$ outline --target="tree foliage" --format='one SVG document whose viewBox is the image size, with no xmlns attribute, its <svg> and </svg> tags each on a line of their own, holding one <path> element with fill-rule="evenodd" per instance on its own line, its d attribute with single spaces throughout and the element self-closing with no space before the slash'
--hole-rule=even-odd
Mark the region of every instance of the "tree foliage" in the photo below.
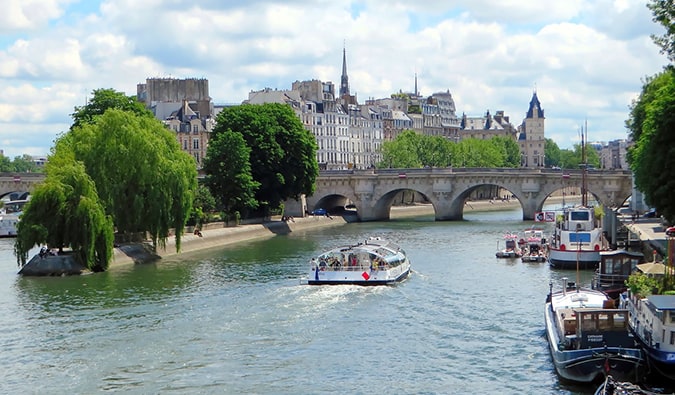
<svg viewBox="0 0 675 395">
<path fill-rule="evenodd" d="M 505 136 L 495 136 L 490 140 L 500 152 L 502 159 L 502 163 L 496 167 L 505 167 L 510 168 L 519 167 L 521 163 L 520 149 L 517 142 L 513 139 Z"/>
<path fill-rule="evenodd" d="M 664 290 L 663 286 L 663 282 L 658 279 L 654 277 L 651 277 L 640 272 L 631 275 L 626 281 L 626 285 L 630 290 L 634 294 L 639 296 L 644 297 L 655 294 L 661 294 Z"/>
<path fill-rule="evenodd" d="M 384 142 L 382 146 L 382 161 L 376 165 L 380 168 L 402 168 L 445 167 L 451 166 L 460 167 L 520 167 L 520 152 L 517 143 L 513 140 L 506 137 L 495 137 L 490 140 L 468 139 L 455 143 L 441 136 L 431 136 L 419 134 L 411 130 L 405 130 L 393 140 Z"/>
<path fill-rule="evenodd" d="M 144 116 L 153 117 L 153 114 L 141 103 L 133 96 L 126 96 L 123 92 L 118 92 L 112 89 L 97 89 L 92 92 L 92 98 L 88 100 L 87 105 L 75 107 L 75 111 L 71 116 L 74 122 L 71 126 L 71 130 L 84 124 L 93 122 L 95 117 L 102 115 L 109 109 L 117 109 L 131 112 L 139 116 Z"/>
<path fill-rule="evenodd" d="M 205 182 L 228 216 L 236 211 L 243 211 L 250 208 L 254 209 L 258 207 L 258 203 L 255 199 L 255 193 L 261 184 L 253 180 L 251 169 L 250 158 L 251 149 L 247 146 L 242 134 L 227 130 L 216 135 L 210 140 L 207 155 L 204 161 L 204 170 L 207 174 Z"/>
<path fill-rule="evenodd" d="M 378 167 L 391 168 L 418 168 L 423 167 L 423 158 L 420 158 L 420 152 L 421 142 L 425 137 L 410 130 L 406 130 L 401 133 L 394 140 L 382 142 L 382 160 Z"/>
<path fill-rule="evenodd" d="M 314 193 L 316 179 L 318 175 L 318 164 L 316 158 L 316 141 L 313 135 L 303 127 L 302 123 L 289 106 L 275 103 L 255 105 L 249 104 L 225 108 L 218 115 L 212 135 L 214 139 L 222 133 L 234 132 L 241 135 L 250 149 L 250 166 L 253 180 L 260 184 L 254 197 L 264 209 L 274 209 L 279 207 L 282 202 L 290 198 L 298 198 L 303 194 L 310 196 Z M 213 150 L 210 155 L 217 155 Z"/>
<path fill-rule="evenodd" d="M 34 163 L 31 156 L 26 154 L 21 156 L 17 156 L 12 160 L 11 160 L 0 153 L 0 172 L 40 172 L 43 170 Z"/>
<path fill-rule="evenodd" d="M 675 5 L 672 0 L 650 0 L 647 6 L 652 12 L 653 16 L 653 21 L 662 25 L 666 30 L 664 34 L 659 36 L 652 34 L 651 37 L 656 44 L 661 48 L 661 53 L 666 55 L 671 62 L 675 61 Z"/>
<path fill-rule="evenodd" d="M 144 232 L 149 232 L 154 246 L 160 245 L 164 247 L 171 229 L 175 228 L 176 248 L 180 251 L 180 243 L 185 223 L 191 211 L 191 205 L 197 185 L 197 175 L 194 159 L 180 149 L 174 135 L 153 117 L 116 109 L 108 109 L 101 115 L 94 117 L 91 123 L 82 123 L 57 139 L 50 161 L 78 161 L 84 164 L 86 172 L 94 182 L 107 214 L 111 215 L 118 232 L 130 234 Z"/>
<path fill-rule="evenodd" d="M 598 152 L 594 149 L 586 146 L 585 153 L 581 144 L 575 144 L 572 150 L 566 149 L 560 151 L 560 167 L 570 169 L 579 169 L 584 163 L 584 157 L 585 155 L 585 160 L 589 167 L 600 168 L 600 158 Z"/>
<path fill-rule="evenodd" d="M 504 153 L 502 151 L 503 145 L 490 140 L 485 140 L 470 138 L 462 140 L 454 146 L 456 149 L 453 158 L 453 166 L 458 167 L 501 167 L 505 160 Z"/>
<path fill-rule="evenodd" d="M 654 77 L 647 80 L 638 99 L 633 103 L 627 125 L 634 143 L 628 153 L 628 161 L 634 174 L 636 186 L 645 194 L 646 201 L 652 206 L 656 207 L 667 219 L 671 220 L 675 219 L 675 201 L 672 197 L 672 192 L 675 188 L 675 135 L 672 131 L 675 127 L 675 73 L 671 67 Z"/>
<path fill-rule="evenodd" d="M 18 262 L 22 265 L 26 263 L 29 251 L 35 246 L 43 244 L 63 251 L 64 247 L 70 247 L 77 261 L 93 271 L 102 271 L 106 270 L 112 257 L 113 239 L 113 228 L 112 219 L 105 214 L 104 208 L 97 194 L 95 184 L 86 173 L 83 164 L 74 161 L 62 162 L 58 160 L 47 164 L 47 175 L 44 182 L 37 186 L 33 192 L 31 200 L 25 206 L 21 219 L 17 225 L 17 235 L 14 248 Z"/>
<path fill-rule="evenodd" d="M 561 151 L 558 145 L 550 138 L 545 138 L 545 166 L 549 167 L 556 166 L 561 167 Z"/>
</svg>

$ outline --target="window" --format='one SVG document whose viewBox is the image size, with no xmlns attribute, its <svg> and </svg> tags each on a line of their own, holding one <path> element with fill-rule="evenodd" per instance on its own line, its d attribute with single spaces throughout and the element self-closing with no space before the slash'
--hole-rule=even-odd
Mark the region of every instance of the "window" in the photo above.
<svg viewBox="0 0 675 395">
<path fill-rule="evenodd" d="M 193 149 L 199 149 L 199 139 L 193 139 Z"/>
<path fill-rule="evenodd" d="M 590 219 L 589 212 L 585 211 L 571 211 L 570 214 L 570 220 L 573 221 L 587 221 Z"/>
</svg>

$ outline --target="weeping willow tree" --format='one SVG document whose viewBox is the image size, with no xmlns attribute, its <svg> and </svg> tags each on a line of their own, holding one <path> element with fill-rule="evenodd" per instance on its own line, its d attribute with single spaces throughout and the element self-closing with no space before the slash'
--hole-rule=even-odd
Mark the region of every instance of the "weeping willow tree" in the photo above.
<svg viewBox="0 0 675 395">
<path fill-rule="evenodd" d="M 171 229 L 175 229 L 176 247 L 178 252 L 185 224 L 190 213 L 197 185 L 197 173 L 194 158 L 182 151 L 174 135 L 153 117 L 113 108 L 93 117 L 91 121 L 76 126 L 56 140 L 50 160 L 58 161 L 71 159 L 83 163 L 87 175 L 91 177 L 107 214 L 112 217 L 117 232 L 128 236 L 149 233 L 155 250 L 158 245 L 165 248 Z"/>
<path fill-rule="evenodd" d="M 73 161 L 61 161 L 55 160 L 46 166 L 47 175 L 44 182 L 36 187 L 24 209 L 21 219 L 17 225 L 17 236 L 14 247 L 18 263 L 24 265 L 28 258 L 28 253 L 33 247 L 44 244 L 63 252 L 65 247 L 71 247 L 76 261 L 93 271 L 103 271 L 107 269 L 112 258 L 113 242 L 113 228 L 112 219 L 106 215 L 93 181 L 86 173 L 83 164 Z"/>
</svg>

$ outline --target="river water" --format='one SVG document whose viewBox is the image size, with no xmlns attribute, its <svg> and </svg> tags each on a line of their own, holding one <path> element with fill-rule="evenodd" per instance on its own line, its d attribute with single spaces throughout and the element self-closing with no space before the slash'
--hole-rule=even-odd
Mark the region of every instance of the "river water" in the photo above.
<svg viewBox="0 0 675 395">
<path fill-rule="evenodd" d="M 89 394 L 107 392 L 138 394 L 519 394 L 593 394 L 594 387 L 575 386 L 559 382 L 551 362 L 544 333 L 543 308 L 550 281 L 559 282 L 561 277 L 575 278 L 575 272 L 556 271 L 544 263 L 529 264 L 494 257 L 503 234 L 522 230 L 534 223 L 523 222 L 521 210 L 465 213 L 464 222 L 436 222 L 429 216 L 370 223 L 357 223 L 242 243 L 217 250 L 168 258 L 158 264 L 128 265 L 101 274 L 59 278 L 20 278 L 12 251 L 12 239 L 0 240 L 0 353 L 3 365 L 0 375 L 0 394 Z M 382 236 L 397 241 L 409 254 L 414 272 L 408 280 L 395 286 L 373 287 L 345 286 L 309 286 L 303 283 L 311 256 L 339 244 L 364 240 L 369 236 Z M 591 272 L 583 272 L 582 284 L 590 284 Z"/>
</svg>

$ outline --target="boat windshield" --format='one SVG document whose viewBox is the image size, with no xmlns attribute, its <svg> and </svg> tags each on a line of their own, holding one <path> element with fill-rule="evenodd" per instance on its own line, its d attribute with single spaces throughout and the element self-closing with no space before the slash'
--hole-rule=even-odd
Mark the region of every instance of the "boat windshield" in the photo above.
<svg viewBox="0 0 675 395">
<path fill-rule="evenodd" d="M 27 200 L 22 200 L 20 201 L 10 201 L 5 203 L 3 207 L 6 213 L 19 213 L 19 212 L 23 211 L 24 206 L 27 202 Z"/>
<path fill-rule="evenodd" d="M 570 220 L 573 221 L 588 221 L 590 217 L 590 213 L 587 211 L 571 211 L 570 214 Z"/>
</svg>

